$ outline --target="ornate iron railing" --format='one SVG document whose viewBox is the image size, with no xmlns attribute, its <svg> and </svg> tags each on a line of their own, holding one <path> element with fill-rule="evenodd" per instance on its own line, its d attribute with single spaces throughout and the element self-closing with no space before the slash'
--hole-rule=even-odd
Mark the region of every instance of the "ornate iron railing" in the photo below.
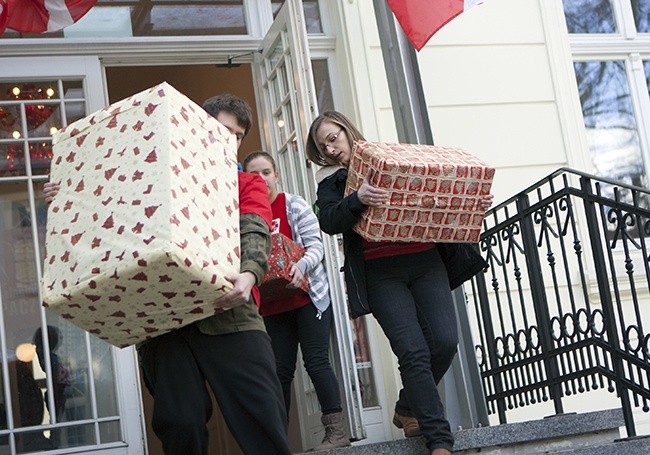
<svg viewBox="0 0 650 455">
<path fill-rule="evenodd" d="M 575 411 L 567 398 L 583 393 L 606 390 L 618 397 L 624 414 L 628 437 L 636 435 L 633 406 L 648 411 L 650 396 L 650 250 L 650 191 L 563 168 L 488 212 L 480 245 L 489 267 L 468 286 L 470 317 L 474 318 L 476 351 L 489 413 L 498 415 L 500 423 L 506 423 L 508 413 L 520 408 L 538 405 L 546 410 L 552 403 L 555 414 Z M 598 400 L 589 400 L 586 406 L 591 409 L 601 409 Z"/>
</svg>

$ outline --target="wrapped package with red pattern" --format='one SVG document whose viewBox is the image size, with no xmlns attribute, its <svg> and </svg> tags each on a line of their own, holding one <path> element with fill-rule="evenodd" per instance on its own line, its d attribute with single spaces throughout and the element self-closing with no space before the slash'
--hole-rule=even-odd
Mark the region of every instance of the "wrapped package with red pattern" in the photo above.
<svg viewBox="0 0 650 455">
<path fill-rule="evenodd" d="M 305 248 L 294 242 L 284 234 L 278 232 L 272 234 L 272 249 L 268 260 L 269 270 L 264 276 L 260 288 L 260 292 L 262 300 L 269 299 L 278 300 L 295 294 L 309 291 L 308 278 L 307 272 L 304 275 L 303 286 L 299 289 L 289 289 L 286 287 L 291 281 L 291 266 L 299 261 L 305 254 Z"/>
<path fill-rule="evenodd" d="M 240 267 L 237 151 L 235 138 L 218 122 L 200 107 L 165 82 L 110 106 L 70 125 L 54 135 L 51 180 L 62 185 L 48 211 L 45 260 L 41 286 L 44 305 L 64 318 L 115 346 L 124 347 L 159 335 L 215 314 L 214 301 L 233 288 L 224 275 L 238 272 Z"/>
<path fill-rule="evenodd" d="M 495 170 L 471 154 L 456 148 L 426 145 L 382 143 L 359 141 L 354 146 L 349 166 L 345 195 L 357 190 L 369 170 L 374 170 L 371 184 L 389 191 L 389 200 L 387 204 L 365 210 L 360 221 L 354 226 L 354 230 L 367 240 L 375 241 L 426 242 L 478 242 L 485 213 L 478 207 L 481 197 L 489 194 Z"/>
</svg>

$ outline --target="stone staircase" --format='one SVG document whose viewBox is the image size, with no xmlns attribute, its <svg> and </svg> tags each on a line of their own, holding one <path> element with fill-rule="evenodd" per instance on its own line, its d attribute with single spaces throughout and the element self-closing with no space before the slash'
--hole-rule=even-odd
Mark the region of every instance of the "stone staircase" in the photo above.
<svg viewBox="0 0 650 455">
<path fill-rule="evenodd" d="M 650 436 L 621 439 L 619 428 L 624 426 L 622 411 L 618 409 L 586 413 L 558 415 L 539 420 L 456 431 L 455 455 L 529 455 L 548 454 L 571 455 L 650 455 Z M 349 448 L 319 452 L 319 455 L 429 455 L 422 438 L 412 438 L 375 444 L 355 443 Z"/>
</svg>

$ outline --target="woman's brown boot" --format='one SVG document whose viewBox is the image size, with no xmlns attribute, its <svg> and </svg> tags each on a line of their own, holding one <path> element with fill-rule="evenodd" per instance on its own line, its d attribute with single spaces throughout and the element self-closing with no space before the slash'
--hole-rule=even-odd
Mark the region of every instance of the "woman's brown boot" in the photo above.
<svg viewBox="0 0 650 455">
<path fill-rule="evenodd" d="M 395 412 L 393 419 L 393 423 L 396 427 L 404 430 L 404 433 L 407 438 L 411 437 L 420 436 L 421 432 L 417 419 L 413 417 L 403 416 Z"/>
</svg>

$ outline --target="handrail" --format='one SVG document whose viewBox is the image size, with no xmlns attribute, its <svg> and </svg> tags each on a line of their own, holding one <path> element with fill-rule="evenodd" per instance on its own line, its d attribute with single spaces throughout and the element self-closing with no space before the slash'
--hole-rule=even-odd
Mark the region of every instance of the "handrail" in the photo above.
<svg viewBox="0 0 650 455">
<path fill-rule="evenodd" d="M 577 176 L 597 180 L 603 183 L 619 186 L 644 192 L 648 192 L 647 188 L 640 187 L 632 185 L 624 184 L 621 182 L 616 180 L 603 177 L 598 177 L 592 174 L 566 167 L 561 167 L 550 174 L 542 178 L 528 187 L 522 190 L 493 208 L 491 211 L 497 210 L 501 206 L 506 205 L 513 202 L 521 195 L 530 193 L 533 190 L 538 188 L 554 178 L 567 173 Z"/>
<path fill-rule="evenodd" d="M 568 412 L 576 406 L 571 396 L 586 393 L 597 395 L 593 409 L 613 397 L 622 406 L 628 437 L 635 436 L 634 409 L 650 410 L 650 331 L 650 249 L 650 190 L 566 168 L 560 168 L 492 209 L 486 215 L 480 248 L 490 266 L 467 286 L 470 317 L 475 321 L 473 333 L 488 411 L 498 415 L 500 423 L 506 423 L 512 410 L 527 407 L 533 417 Z"/>
</svg>

